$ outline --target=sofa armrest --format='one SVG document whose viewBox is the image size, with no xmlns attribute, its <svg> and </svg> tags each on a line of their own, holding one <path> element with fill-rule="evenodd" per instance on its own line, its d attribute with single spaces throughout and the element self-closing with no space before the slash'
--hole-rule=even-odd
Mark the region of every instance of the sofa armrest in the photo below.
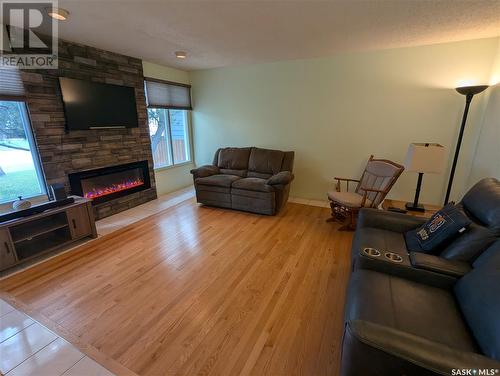
<svg viewBox="0 0 500 376">
<path fill-rule="evenodd" d="M 427 219 L 404 214 L 385 211 L 377 209 L 368 208 L 364 208 L 360 210 L 357 223 L 357 228 L 372 227 L 402 233 L 416 228 L 424 224 L 427 220 Z"/>
<path fill-rule="evenodd" d="M 442 344 L 406 332 L 370 322 L 359 320 L 353 320 L 346 323 L 342 355 L 342 375 L 346 376 L 366 374 L 395 375 L 425 375 L 434 374 L 451 375 L 453 369 L 500 369 L 500 363 L 480 354 L 458 350 Z"/>
<path fill-rule="evenodd" d="M 289 171 L 282 171 L 278 173 L 269 178 L 266 183 L 269 185 L 286 185 L 290 183 L 294 178 L 294 175 Z"/>
<path fill-rule="evenodd" d="M 205 165 L 194 169 L 190 170 L 190 173 L 194 175 L 192 176 L 196 179 L 197 178 L 210 176 L 212 175 L 219 174 L 220 171 L 218 167 L 213 165 Z"/>
<path fill-rule="evenodd" d="M 420 269 L 426 270 L 448 275 L 459 278 L 468 273 L 471 269 L 470 265 L 466 262 L 453 260 L 448 260 L 444 258 L 433 255 L 423 253 L 419 252 L 410 252 L 410 261 L 413 267 Z"/>
</svg>

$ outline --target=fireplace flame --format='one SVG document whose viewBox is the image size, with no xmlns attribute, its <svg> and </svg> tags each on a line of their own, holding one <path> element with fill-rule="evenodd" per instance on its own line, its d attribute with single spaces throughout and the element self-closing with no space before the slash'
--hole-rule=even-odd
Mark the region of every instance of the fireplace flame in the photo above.
<svg viewBox="0 0 500 376">
<path fill-rule="evenodd" d="M 110 186 L 102 188 L 93 188 L 83 195 L 87 198 L 92 199 L 104 196 L 139 186 L 144 185 L 144 180 L 139 178 L 134 180 L 128 180 L 124 182 L 120 183 L 112 184 Z"/>
</svg>

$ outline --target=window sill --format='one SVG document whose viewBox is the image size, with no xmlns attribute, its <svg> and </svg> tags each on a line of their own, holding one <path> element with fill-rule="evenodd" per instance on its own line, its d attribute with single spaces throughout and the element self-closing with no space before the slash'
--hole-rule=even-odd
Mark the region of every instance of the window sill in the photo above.
<svg viewBox="0 0 500 376">
<path fill-rule="evenodd" d="M 173 164 L 175 165 L 161 167 L 155 168 L 154 169 L 155 172 L 159 172 L 161 171 L 168 170 L 176 168 L 181 167 L 192 164 L 194 163 L 191 161 L 187 161 L 177 164 Z"/>
<path fill-rule="evenodd" d="M 40 195 L 33 196 L 27 197 L 23 197 L 23 200 L 27 200 L 31 202 L 32 206 L 33 206 L 49 201 L 47 194 L 42 194 Z M 11 200 L 13 201 L 9 201 L 1 203 L 0 204 L 0 213 L 4 214 L 10 212 L 15 211 L 12 206 L 14 202 L 18 200 Z"/>
</svg>

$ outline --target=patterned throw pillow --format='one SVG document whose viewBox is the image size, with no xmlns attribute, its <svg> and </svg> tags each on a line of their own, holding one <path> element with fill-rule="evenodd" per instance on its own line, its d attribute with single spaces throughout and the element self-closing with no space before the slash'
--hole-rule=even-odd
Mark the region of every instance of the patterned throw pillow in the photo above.
<svg viewBox="0 0 500 376">
<path fill-rule="evenodd" d="M 407 247 L 409 251 L 417 251 L 429 253 L 436 250 L 442 245 L 465 231 L 471 222 L 463 212 L 453 203 L 449 203 L 444 207 L 433 215 L 428 222 L 418 228 L 405 233 L 405 239 Z"/>
</svg>

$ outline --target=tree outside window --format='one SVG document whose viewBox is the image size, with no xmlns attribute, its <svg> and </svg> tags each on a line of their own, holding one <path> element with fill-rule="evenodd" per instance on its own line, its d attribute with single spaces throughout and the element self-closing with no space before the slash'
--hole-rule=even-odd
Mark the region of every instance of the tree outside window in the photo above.
<svg viewBox="0 0 500 376">
<path fill-rule="evenodd" d="M 46 193 L 46 187 L 30 125 L 25 102 L 15 101 L 0 101 L 0 203 L 12 201 L 21 196 L 25 198 L 42 195 Z"/>
<path fill-rule="evenodd" d="M 156 108 L 148 108 L 149 125 L 152 149 L 154 164 L 155 168 L 166 167 L 190 161 L 189 134 L 188 129 L 187 114 L 187 110 L 179 110 Z"/>
</svg>

